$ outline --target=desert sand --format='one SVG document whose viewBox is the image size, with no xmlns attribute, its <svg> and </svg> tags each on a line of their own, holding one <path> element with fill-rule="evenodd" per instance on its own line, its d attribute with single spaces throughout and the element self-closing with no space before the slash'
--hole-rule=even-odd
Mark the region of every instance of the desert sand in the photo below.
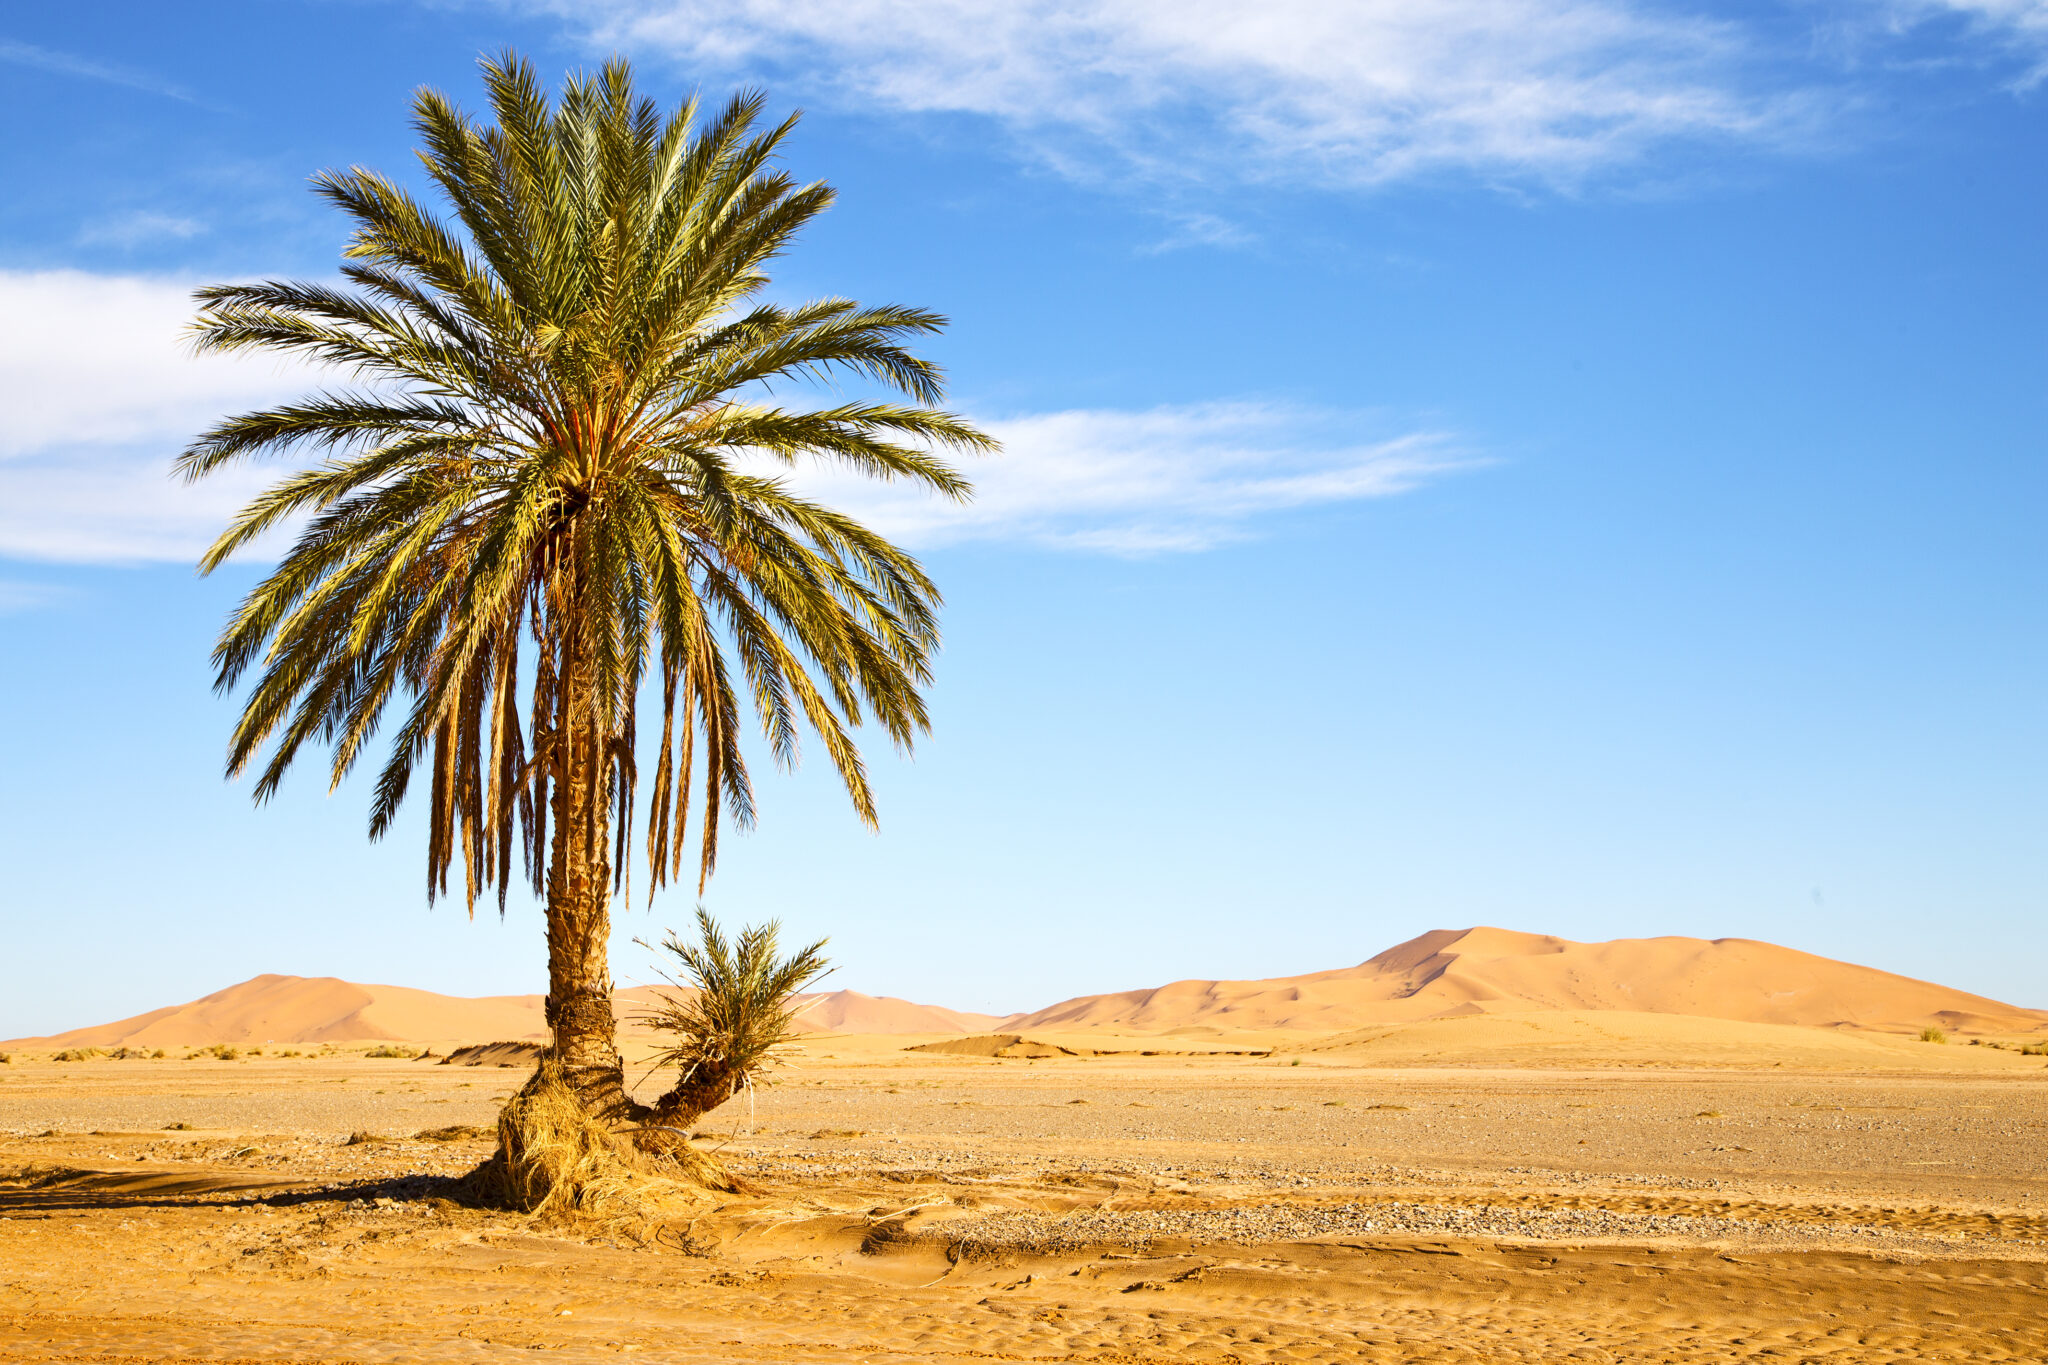
<svg viewBox="0 0 2048 1365">
<path fill-rule="evenodd" d="M 930 1037 L 815 1037 L 785 1083 L 712 1115 L 703 1142 L 754 1186 L 640 1225 L 551 1228 L 450 1202 L 454 1178 L 489 1152 L 488 1124 L 524 1071 L 368 1057 L 361 1046 L 298 1058 L 13 1060 L 0 1083 L 0 1360 L 396 1361 L 644 1358 L 679 1361 L 2036 1361 L 2048 1357 L 2048 1072 L 2037 1059 L 1961 1046 L 1916 1045 L 1938 1062 L 1910 1071 L 1808 1065 L 1638 1066 L 1627 1040 L 1583 1038 L 1549 1067 L 1400 1065 L 1344 1048 L 1256 1056 L 1197 1050 L 1002 1059 L 904 1050 Z"/>
<path fill-rule="evenodd" d="M 1815 972 L 1827 1026 L 1674 1012 L 1730 997 L 1648 970 L 1627 980 L 1660 1008 L 1596 1008 L 1540 990 L 1609 991 L 1592 966 L 1659 956 L 1620 948 L 1544 976 L 1525 959 L 1577 958 L 1570 948 L 1487 957 L 1480 945 L 1421 944 L 1303 987 L 1308 1008 L 1430 997 L 1442 1009 L 1318 1030 L 1278 1008 L 1287 986 L 1180 991 L 1177 1012 L 1149 991 L 1090 1004 L 1107 1022 L 968 1016 L 926 1033 L 815 1032 L 774 1086 L 710 1114 L 697 1141 L 748 1183 L 744 1195 L 710 1195 L 618 1223 L 553 1226 L 465 1205 L 456 1179 L 489 1154 L 496 1107 L 523 1081 L 530 1052 L 510 1046 L 448 1063 L 450 1015 L 431 1013 L 433 1056 L 362 1040 L 211 1051 L 131 1045 L 121 1058 L 6 1046 L 0 1070 L 0 1361 L 333 1361 L 650 1360 L 688 1362 L 1234 1361 L 1699 1362 L 2029 1361 L 2048 1357 L 2048 1059 L 2019 1049 L 2041 1032 L 2035 1013 L 1909 981 L 1886 999 L 1860 968 Z M 323 1029 L 350 1015 L 387 1028 L 402 1006 L 313 983 Z M 1902 1031 L 1931 1009 L 2014 1026 L 1925 1043 Z M 1651 939 L 1704 957 L 1709 981 L 1727 946 Z M 1734 945 L 1767 967 L 1785 950 Z M 666 1083 L 633 1068 L 643 1097 Z M 1375 998 L 1394 975 L 1410 993 Z"/>
</svg>

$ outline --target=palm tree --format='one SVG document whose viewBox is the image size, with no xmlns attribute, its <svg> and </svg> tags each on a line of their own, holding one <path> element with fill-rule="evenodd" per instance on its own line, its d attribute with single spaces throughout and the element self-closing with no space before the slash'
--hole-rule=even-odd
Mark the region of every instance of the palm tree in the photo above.
<svg viewBox="0 0 2048 1365">
<path fill-rule="evenodd" d="M 655 1006 L 642 1021 L 675 1039 L 654 1057 L 655 1066 L 674 1066 L 678 1081 L 653 1106 L 654 1122 L 675 1133 L 742 1091 L 749 1091 L 777 1065 L 777 1053 L 796 1036 L 803 1007 L 795 1001 L 799 992 L 830 971 L 822 939 L 785 956 L 779 952 L 779 921 L 747 927 L 730 940 L 701 905 L 697 910 L 697 935 L 694 943 L 670 931 L 661 946 L 678 961 L 684 980 L 668 979 L 687 994 L 657 993 Z"/>
<path fill-rule="evenodd" d="M 921 693 L 937 643 L 938 590 L 912 557 L 854 520 L 793 492 L 777 471 L 812 458 L 965 499 L 969 485 L 937 452 L 993 450 L 989 437 L 941 409 L 942 374 L 906 344 L 944 326 L 934 312 L 829 299 L 790 306 L 763 300 L 767 265 L 834 197 L 824 184 L 797 185 L 774 161 L 795 117 L 759 132 L 763 96 L 741 93 L 706 123 L 693 99 L 665 118 L 620 61 L 567 81 L 555 106 L 527 62 L 510 55 L 482 63 L 494 121 L 479 123 L 430 90 L 413 105 L 425 171 L 455 215 L 443 222 L 395 181 L 363 168 L 319 174 L 315 190 L 354 222 L 339 286 L 279 281 L 203 288 L 193 333 L 199 352 L 278 351 L 337 370 L 353 382 L 216 424 L 181 455 L 188 480 L 260 455 L 322 454 L 249 503 L 203 557 L 208 573 L 282 524 L 301 526 L 289 551 L 234 612 L 213 654 L 222 691 L 255 674 L 230 743 L 228 773 L 255 772 L 254 798 L 266 801 L 309 742 L 325 744 L 339 785 L 401 697 L 369 816 L 372 839 L 388 831 L 417 775 L 429 785 L 428 899 L 447 894 L 456 867 L 468 908 L 494 886 L 501 915 L 515 875 L 545 898 L 553 1059 L 595 1113 L 640 1113 L 623 1091 L 607 960 L 612 896 L 625 892 L 640 778 L 639 711 L 658 705 L 661 725 L 645 802 L 649 893 L 682 873 L 693 804 L 699 889 L 714 869 L 721 810 L 741 829 L 752 824 L 755 800 L 742 747 L 747 703 L 775 760 L 794 764 L 803 726 L 817 734 L 862 821 L 875 824 L 874 799 L 851 731 L 871 719 L 904 750 L 928 725 Z M 777 384 L 838 376 L 898 398 L 794 409 L 771 401 Z"/>
</svg>

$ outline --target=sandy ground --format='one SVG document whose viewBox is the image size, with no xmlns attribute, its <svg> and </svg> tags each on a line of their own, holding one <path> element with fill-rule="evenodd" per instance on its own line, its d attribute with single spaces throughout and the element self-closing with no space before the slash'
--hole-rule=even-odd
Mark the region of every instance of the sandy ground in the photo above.
<svg viewBox="0 0 2048 1365">
<path fill-rule="evenodd" d="M 482 1136 L 432 1142 L 412 1133 L 487 1124 L 522 1072 L 361 1057 L 56 1062 L 17 1055 L 0 1081 L 0 1361 L 406 1361 L 642 1358 L 681 1361 L 2044 1361 L 2048 1347 L 2048 1067 L 1958 1057 L 1954 1070 L 1390 1066 L 1332 1054 L 999 1059 L 905 1053 L 901 1037 L 815 1041 L 787 1083 L 762 1093 L 753 1115 L 720 1111 L 707 1144 L 757 1187 L 653 1222 L 566 1231 L 450 1203 L 449 1181 L 489 1152 Z"/>
</svg>

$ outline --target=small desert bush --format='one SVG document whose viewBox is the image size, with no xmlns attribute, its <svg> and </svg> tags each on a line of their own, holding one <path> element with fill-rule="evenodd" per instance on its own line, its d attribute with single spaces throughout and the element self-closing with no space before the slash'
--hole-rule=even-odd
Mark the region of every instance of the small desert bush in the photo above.
<svg viewBox="0 0 2048 1365">
<path fill-rule="evenodd" d="M 746 927 L 730 941 L 701 906 L 697 912 L 698 942 L 691 943 L 671 931 L 661 946 L 679 962 L 681 979 L 669 977 L 669 983 L 689 991 L 687 995 L 659 995 L 657 1008 L 641 1018 L 649 1026 L 675 1039 L 652 1060 L 655 1067 L 675 1066 L 679 1074 L 676 1085 L 657 1105 L 660 1123 L 682 1128 L 734 1095 L 766 1082 L 781 1049 L 794 1036 L 800 1011 L 792 997 L 832 969 L 823 954 L 826 940 L 820 940 L 784 957 L 779 954 L 779 922 Z"/>
<path fill-rule="evenodd" d="M 2048 1056 L 2048 1040 L 2024 1045 L 2019 1048 L 2020 1054 L 2026 1056 Z"/>
<path fill-rule="evenodd" d="M 1948 1036 L 1945 1031 L 1938 1027 L 1932 1026 L 1926 1026 L 1918 1033 L 1918 1040 L 1926 1043 L 1945 1044 L 1948 1040 Z"/>
<path fill-rule="evenodd" d="M 80 1062 L 90 1060 L 105 1055 L 102 1050 L 96 1047 L 62 1050 L 53 1054 L 51 1060 L 55 1062 Z"/>
<path fill-rule="evenodd" d="M 412 1060 L 418 1055 L 410 1050 L 386 1043 L 368 1051 L 363 1055 L 370 1059 L 395 1059 Z"/>
<path fill-rule="evenodd" d="M 11 1054 L 0 1052 L 0 1064 L 11 1064 L 12 1060 Z"/>
</svg>

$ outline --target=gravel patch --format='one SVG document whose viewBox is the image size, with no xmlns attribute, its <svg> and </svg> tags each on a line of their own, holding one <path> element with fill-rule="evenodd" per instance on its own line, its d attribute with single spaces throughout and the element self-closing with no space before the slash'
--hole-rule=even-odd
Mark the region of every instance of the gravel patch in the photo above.
<svg viewBox="0 0 2048 1365">
<path fill-rule="evenodd" d="M 1676 1239 L 1712 1243 L 1843 1243 L 1890 1246 L 1928 1242 L 1872 1227 L 1791 1228 L 1743 1220 L 1681 1215 L 1632 1214 L 1599 1210 L 1532 1210 L 1484 1205 L 1451 1206 L 1396 1202 L 1315 1207 L 1280 1205 L 1188 1210 L 1083 1211 L 1058 1215 L 1006 1211 L 949 1223 L 921 1236 L 949 1243 L 968 1259 L 1016 1251 L 1060 1256 L 1107 1245 L 1146 1251 L 1163 1239 L 1200 1244 L 1260 1244 L 1351 1237 L 1413 1237 L 1567 1242 Z"/>
</svg>

